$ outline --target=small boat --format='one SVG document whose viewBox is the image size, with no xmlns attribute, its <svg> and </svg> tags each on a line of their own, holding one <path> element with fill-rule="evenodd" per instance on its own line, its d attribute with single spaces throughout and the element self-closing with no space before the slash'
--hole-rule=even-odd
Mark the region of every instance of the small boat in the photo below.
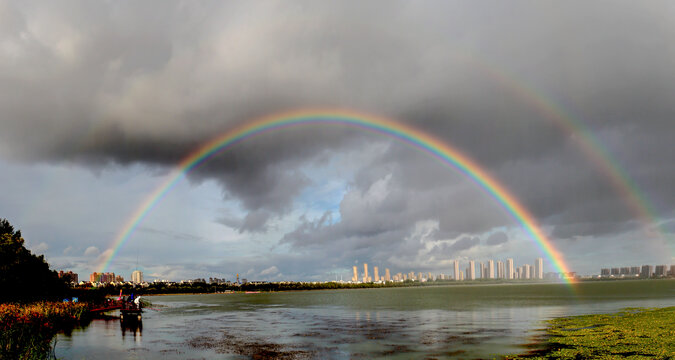
<svg viewBox="0 0 675 360">
<path fill-rule="evenodd" d="M 142 307 L 139 301 L 138 305 L 133 302 L 122 302 L 122 305 L 120 309 L 120 321 L 142 321 Z"/>
</svg>

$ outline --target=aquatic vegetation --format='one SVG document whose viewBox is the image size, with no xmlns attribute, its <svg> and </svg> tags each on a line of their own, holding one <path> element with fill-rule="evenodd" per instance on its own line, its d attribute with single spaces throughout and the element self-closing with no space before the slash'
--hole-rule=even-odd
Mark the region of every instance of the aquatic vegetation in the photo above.
<svg viewBox="0 0 675 360">
<path fill-rule="evenodd" d="M 614 314 L 603 314 L 566 317 L 553 319 L 548 321 L 546 348 L 526 355 L 512 356 L 506 356 L 507 359 L 613 359 L 619 358 L 642 359 L 671 359 L 675 357 L 675 306 L 657 309 L 630 308 Z"/>
<path fill-rule="evenodd" d="M 0 359 L 42 359 L 47 357 L 49 353 L 51 340 L 58 330 L 65 326 L 72 326 L 80 322 L 88 316 L 88 305 L 83 303 L 71 303 L 40 302 L 28 304 L 0 304 Z"/>
</svg>

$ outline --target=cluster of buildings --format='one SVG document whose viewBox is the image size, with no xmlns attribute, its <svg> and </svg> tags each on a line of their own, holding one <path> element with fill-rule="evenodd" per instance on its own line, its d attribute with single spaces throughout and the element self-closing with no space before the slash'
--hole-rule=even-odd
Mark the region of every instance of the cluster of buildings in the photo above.
<svg viewBox="0 0 675 360">
<path fill-rule="evenodd" d="M 478 272 L 476 272 L 476 265 L 474 260 L 469 261 L 465 272 L 461 271 L 459 265 L 459 261 L 455 260 L 453 265 L 454 275 L 454 279 L 460 281 L 465 280 L 488 279 L 505 279 L 509 280 L 524 279 L 544 279 L 543 264 L 543 258 L 539 258 L 535 259 L 534 264 L 524 264 L 515 268 L 513 258 L 509 258 L 504 261 L 498 261 L 490 260 L 478 263 Z"/>
<path fill-rule="evenodd" d="M 543 258 L 539 258 L 535 259 L 534 264 L 525 264 L 514 268 L 514 260 L 510 258 L 505 261 L 498 261 L 490 260 L 476 264 L 474 260 L 468 261 L 467 267 L 462 271 L 460 267 L 459 261 L 454 261 L 453 268 L 453 277 L 442 274 L 434 276 L 430 273 L 424 274 L 420 272 L 398 273 L 392 276 L 389 269 L 385 268 L 384 274 L 380 274 L 378 266 L 374 266 L 372 276 L 369 272 L 368 263 L 363 263 L 363 272 L 359 275 L 357 266 L 353 266 L 353 275 L 351 281 L 353 283 L 387 282 L 392 281 L 398 282 L 409 280 L 417 281 L 452 280 L 458 281 L 482 279 L 505 279 L 509 280 L 524 279 L 532 279 L 557 278 L 561 277 L 558 273 L 547 273 L 546 278 L 543 269 Z M 562 274 L 562 277 L 575 277 L 574 273 Z"/>
<path fill-rule="evenodd" d="M 74 273 L 71 271 L 65 272 L 61 270 L 61 271 L 58 272 L 58 277 L 65 280 L 67 282 L 71 284 L 78 284 L 79 280 L 79 278 L 78 274 Z"/>
<path fill-rule="evenodd" d="M 110 272 L 104 273 L 93 272 L 89 278 L 89 282 L 93 284 L 96 283 L 104 284 L 115 283 L 122 283 L 125 281 L 121 275 L 116 275 Z"/>
<path fill-rule="evenodd" d="M 63 278 L 68 282 L 74 285 L 88 285 L 88 284 L 96 286 L 110 284 L 144 284 L 143 272 L 137 270 L 131 273 L 131 281 L 126 283 L 122 276 L 111 272 L 102 273 L 94 272 L 90 274 L 88 282 L 84 281 L 79 281 L 79 276 L 71 271 L 65 272 L 60 270 L 58 273 L 59 278 Z"/>
<path fill-rule="evenodd" d="M 654 266 L 650 265 L 644 265 L 640 266 L 623 267 L 607 268 L 602 268 L 600 272 L 600 278 L 624 278 L 631 277 L 638 278 L 669 277 L 667 276 L 675 277 L 675 265 L 670 265 L 670 268 L 666 265 L 658 265 Z"/>
</svg>

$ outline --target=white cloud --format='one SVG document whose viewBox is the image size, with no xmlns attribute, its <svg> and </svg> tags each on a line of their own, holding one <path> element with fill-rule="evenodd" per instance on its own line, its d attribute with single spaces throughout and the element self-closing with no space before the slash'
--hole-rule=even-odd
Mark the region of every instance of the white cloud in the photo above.
<svg viewBox="0 0 675 360">
<path fill-rule="evenodd" d="M 271 275 L 275 274 L 279 272 L 278 268 L 276 266 L 272 266 L 268 268 L 261 271 L 260 275 L 263 276 Z"/>
<path fill-rule="evenodd" d="M 100 253 L 100 251 L 97 247 L 93 246 L 90 246 L 85 250 L 84 255 L 85 256 L 89 257 L 96 256 Z"/>
<path fill-rule="evenodd" d="M 47 251 L 49 247 L 47 243 L 43 242 L 42 242 L 33 248 L 33 252 L 37 254 L 43 254 Z"/>
</svg>

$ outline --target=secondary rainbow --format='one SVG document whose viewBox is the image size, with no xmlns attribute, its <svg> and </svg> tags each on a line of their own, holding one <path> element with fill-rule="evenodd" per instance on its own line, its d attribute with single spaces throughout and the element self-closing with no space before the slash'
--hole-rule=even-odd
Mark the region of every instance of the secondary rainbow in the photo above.
<svg viewBox="0 0 675 360">
<path fill-rule="evenodd" d="M 136 210 L 113 241 L 112 250 L 100 267 L 100 272 L 105 272 L 111 262 L 138 225 L 166 194 L 189 172 L 216 154 L 242 141 L 262 134 L 287 128 L 311 125 L 332 125 L 352 127 L 384 135 L 397 140 L 426 153 L 466 175 L 500 204 L 524 229 L 558 271 L 565 273 L 570 272 L 561 253 L 556 250 L 541 228 L 532 214 L 501 184 L 483 168 L 467 156 L 447 143 L 427 133 L 393 120 L 371 114 L 341 109 L 304 109 L 274 114 L 247 122 L 212 139 L 181 160 L 163 183 L 146 198 Z"/>
<path fill-rule="evenodd" d="M 610 183 L 621 195 L 628 206 L 645 226 L 648 234 L 660 237 L 664 242 L 667 236 L 665 231 L 661 228 L 660 222 L 653 205 L 633 180 L 628 173 L 611 154 L 610 152 L 581 120 L 549 97 L 544 96 L 542 91 L 537 90 L 523 79 L 510 72 L 504 67 L 489 60 L 488 56 L 481 56 L 472 51 L 467 50 L 463 53 L 469 64 L 476 66 L 496 82 L 500 84 L 511 93 L 523 99 L 527 104 L 541 113 L 561 130 L 573 136 L 588 160 L 594 164 L 596 169 L 608 179 Z M 663 250 L 666 250 L 665 244 Z"/>
</svg>

